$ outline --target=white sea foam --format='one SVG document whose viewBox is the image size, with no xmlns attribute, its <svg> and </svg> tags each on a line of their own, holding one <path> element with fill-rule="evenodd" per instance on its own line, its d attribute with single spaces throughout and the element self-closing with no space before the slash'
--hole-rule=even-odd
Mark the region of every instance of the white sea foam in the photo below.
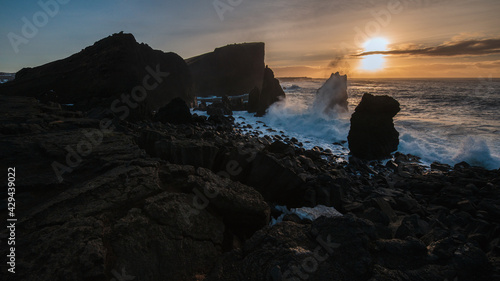
<svg viewBox="0 0 500 281">
<path fill-rule="evenodd" d="M 260 131 L 262 135 L 280 135 L 279 131 L 283 131 L 285 135 L 291 138 L 294 137 L 307 149 L 311 149 L 315 146 L 319 146 L 325 149 L 330 149 L 334 153 L 340 156 L 346 156 L 348 152 L 347 147 L 338 145 L 339 142 L 346 141 L 349 128 L 349 114 L 340 114 L 334 118 L 312 111 L 310 104 L 304 103 L 299 99 L 295 99 L 292 97 L 288 97 L 284 100 L 273 104 L 268 110 L 266 115 L 262 117 L 255 117 L 251 114 L 244 112 L 234 112 L 237 122 L 243 122 L 237 117 L 243 117 L 246 124 L 251 124 L 253 128 L 248 131 Z M 267 132 L 265 125 L 276 131 L 274 132 Z M 259 124 L 257 121 L 264 122 Z"/>
<path fill-rule="evenodd" d="M 348 110 L 347 105 L 348 94 L 347 93 L 347 75 L 341 76 L 338 72 L 334 74 L 332 73 L 330 77 L 318 90 L 314 100 L 312 108 L 313 112 L 320 112 L 328 116 L 335 116 L 339 112 L 345 112 Z"/>
<path fill-rule="evenodd" d="M 489 147 L 484 139 L 480 138 L 468 137 L 464 141 L 459 149 L 453 158 L 454 162 L 464 161 L 472 165 L 483 166 L 490 169 L 495 169 L 500 167 L 500 157 L 492 155 Z"/>
<path fill-rule="evenodd" d="M 402 109 L 395 118 L 395 125 L 400 134 L 399 152 L 419 156 L 424 164 L 429 164 L 435 161 L 452 165 L 464 161 L 490 169 L 500 168 L 500 119 L 498 113 L 500 102 L 500 81 L 491 83 L 494 91 L 476 94 L 477 81 L 421 80 L 351 80 L 348 90 L 349 96 L 349 112 L 329 116 L 315 110 L 313 106 L 317 91 L 325 80 L 309 80 L 281 83 L 288 89 L 293 85 L 297 86 L 287 92 L 286 99 L 271 106 L 264 117 L 258 118 L 246 112 L 235 112 L 236 121 L 252 125 L 253 129 L 261 131 L 263 135 L 275 135 L 282 131 L 288 136 L 297 138 L 307 149 L 316 146 L 330 149 L 337 154 L 346 157 L 348 151 L 348 144 L 341 146 L 332 143 L 346 141 L 350 126 L 350 117 L 364 92 L 370 92 L 376 94 L 389 94 L 399 101 Z M 267 132 L 265 127 L 256 121 L 260 121 L 279 132 Z M 244 116 L 245 120 L 237 119 Z"/>
</svg>

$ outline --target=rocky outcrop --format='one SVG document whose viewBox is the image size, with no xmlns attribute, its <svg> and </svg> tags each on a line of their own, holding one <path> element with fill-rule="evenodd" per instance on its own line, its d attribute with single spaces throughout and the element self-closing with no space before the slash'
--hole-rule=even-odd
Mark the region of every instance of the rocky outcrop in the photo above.
<svg viewBox="0 0 500 281">
<path fill-rule="evenodd" d="M 397 150 L 399 142 L 399 134 L 394 127 L 393 118 L 400 110 L 399 103 L 391 97 L 387 96 L 376 96 L 369 94 L 364 94 L 360 103 L 356 108 L 351 118 L 351 126 L 348 137 L 349 147 L 351 154 L 359 158 L 372 160 L 377 159 L 389 158 L 391 153 Z"/>
<path fill-rule="evenodd" d="M 437 171 L 427 172 L 423 169 L 416 169 L 409 156 L 398 154 L 395 161 L 385 167 L 360 161 L 355 164 L 351 163 L 344 168 L 351 175 L 358 174 L 358 176 L 348 176 L 350 188 L 346 190 L 346 215 L 340 217 L 320 218 L 313 221 L 285 215 L 282 222 L 258 231 L 242 248 L 223 254 L 206 280 L 239 280 L 238 275 L 253 280 L 337 280 L 341 279 L 350 280 L 488 280 L 500 276 L 495 228 L 498 223 L 496 205 L 500 198 L 496 193 L 500 187 L 497 170 L 490 171 L 461 164 L 452 171 Z M 467 179 L 466 173 L 475 176 Z"/>
<path fill-rule="evenodd" d="M 256 112 L 258 116 L 263 116 L 268 108 L 275 102 L 285 98 L 285 94 L 280 84 L 278 79 L 275 78 L 272 70 L 266 66 L 264 76 L 262 90 L 255 88 L 250 92 L 249 97 L 248 108 L 248 112 L 252 113 Z"/>
<path fill-rule="evenodd" d="M 246 109 L 250 112 L 262 116 L 270 105 L 286 96 L 281 87 L 279 81 L 275 79 L 273 71 L 266 66 L 264 68 L 264 43 L 246 43 L 231 45 L 215 49 L 214 52 L 187 59 L 186 60 L 192 73 L 194 84 L 194 92 L 196 96 L 217 96 L 222 97 L 249 94 L 249 101 Z M 229 115 L 230 110 L 245 110 L 243 103 L 230 98 L 230 102 L 209 106 L 206 110 L 210 110 L 210 115 L 219 114 Z"/>
<path fill-rule="evenodd" d="M 186 60 L 193 78 L 194 94 L 197 96 L 233 96 L 247 94 L 255 87 L 261 89 L 264 75 L 264 59 L 265 47 L 264 43 L 245 43 L 243 44 L 235 44 L 215 49 L 213 52 L 187 59 Z"/>
<path fill-rule="evenodd" d="M 242 251 L 235 251 L 225 254 L 206 280 L 239 280 L 237 276 L 244 276 L 250 280 L 298 280 L 302 279 L 313 280 L 367 280 L 370 276 L 373 259 L 370 254 L 371 241 L 376 238 L 375 229 L 371 223 L 351 216 L 336 218 L 325 218 L 315 221 L 311 224 L 302 224 L 286 221 L 275 226 L 266 228 L 256 233 Z M 262 263 L 263 258 L 266 262 Z"/>
<path fill-rule="evenodd" d="M 158 159 L 153 159 L 137 146 L 134 134 L 127 130 L 127 122 L 115 123 L 106 130 L 100 128 L 100 120 L 88 119 L 83 112 L 63 110 L 59 104 L 45 105 L 33 98 L 0 96 L 1 168 L 16 167 L 16 199 L 23 203 L 17 205 L 16 213 L 19 223 L 16 228 L 17 237 L 21 238 L 16 241 L 16 278 L 44 280 L 66 279 L 77 280 L 109 280 L 131 275 L 140 279 L 162 280 L 166 275 L 172 280 L 196 280 L 211 270 L 217 257 L 242 241 L 269 222 L 269 207 L 260 194 L 251 187 L 225 179 L 208 170 L 185 165 L 174 165 Z M 0 241 L 6 244 L 6 231 L 1 231 Z M 2 248 L 2 255 L 7 255 L 6 248 Z M 3 193 L 1 199 L 6 200 L 7 193 Z"/>
<path fill-rule="evenodd" d="M 179 135 L 174 139 L 155 131 L 148 130 L 143 132 L 139 140 L 139 145 L 145 149 L 150 155 L 163 159 L 172 163 L 207 168 L 217 173 L 254 188 L 267 200 L 294 207 L 305 205 L 304 195 L 306 191 L 306 185 L 303 179 L 294 170 L 287 167 L 276 157 L 262 152 L 263 145 L 247 139 L 246 144 L 240 143 L 235 144 L 222 139 L 211 140 L 210 134 L 199 137 L 187 134 L 186 138 Z M 341 208 L 341 204 L 337 204 L 336 208 Z"/>
<path fill-rule="evenodd" d="M 214 115 L 231 115 L 233 114 L 232 110 L 233 106 L 233 102 L 226 96 L 221 97 L 221 102 L 215 102 L 207 106 L 207 114 L 211 116 Z M 237 102 L 237 100 L 234 101 Z"/>
<path fill-rule="evenodd" d="M 193 115 L 193 122 L 178 125 L 167 122 L 108 120 L 109 124 L 93 118 L 93 113 L 77 111 L 55 103 L 42 103 L 33 98 L 0 96 L 0 169 L 16 166 L 16 277 L 20 280 L 92 280 L 131 279 L 144 280 L 242 280 L 496 280 L 500 278 L 498 230 L 500 226 L 500 170 L 489 170 L 460 163 L 453 167 L 434 163 L 430 170 L 415 162 L 415 157 L 398 153 L 384 166 L 380 162 L 355 159 L 346 164 L 329 151 L 317 147 L 306 150 L 295 139 L 280 135 L 260 137 L 242 132 L 243 121 L 217 115 L 208 119 Z M 345 215 L 330 217 L 297 217 L 298 212 L 285 214 L 283 204 L 293 207 L 332 205 Z M 0 243 L 6 245 L 10 233 L 4 228 L 0 233 Z M 282 221 L 270 227 L 270 216 L 274 219 L 281 217 Z M 1 256 L 9 255 L 7 247 L 1 247 Z M 0 212 L 4 217 L 8 211 L 4 203 Z M 5 203 L 8 193 L 2 192 L 0 198 Z M 217 123 L 217 118 L 228 123 L 223 127 Z M 318 206 L 317 210 L 333 209 Z"/>
<path fill-rule="evenodd" d="M 76 108 L 86 110 L 96 107 L 110 108 L 120 117 L 131 119 L 142 119 L 148 117 L 150 112 L 158 109 L 177 96 L 189 103 L 193 103 L 190 72 L 187 65 L 181 57 L 174 53 L 166 53 L 153 49 L 146 45 L 137 43 L 133 35 L 120 33 L 100 40 L 93 45 L 70 57 L 33 68 L 25 68 L 16 73 L 16 80 L 0 85 L 0 94 L 9 95 L 21 95 L 33 97 L 43 101 L 51 101 L 63 104 L 73 104 Z"/>
</svg>

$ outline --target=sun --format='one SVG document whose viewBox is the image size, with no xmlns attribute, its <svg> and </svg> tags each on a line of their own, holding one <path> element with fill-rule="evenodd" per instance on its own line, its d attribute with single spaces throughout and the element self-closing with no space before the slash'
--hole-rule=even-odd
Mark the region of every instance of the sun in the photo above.
<svg viewBox="0 0 500 281">
<path fill-rule="evenodd" d="M 363 70 L 374 71 L 381 70 L 384 66 L 385 60 L 383 55 L 377 54 L 375 55 L 369 55 L 363 58 L 361 63 L 361 67 Z M 387 51 L 387 46 L 390 42 L 384 38 L 379 37 L 373 38 L 365 42 L 364 46 L 365 52 L 382 51 Z"/>
</svg>

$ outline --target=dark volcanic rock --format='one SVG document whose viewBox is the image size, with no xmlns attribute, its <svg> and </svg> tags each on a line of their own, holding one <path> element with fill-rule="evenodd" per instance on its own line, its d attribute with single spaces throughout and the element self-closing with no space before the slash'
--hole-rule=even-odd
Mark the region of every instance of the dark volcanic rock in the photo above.
<svg viewBox="0 0 500 281">
<path fill-rule="evenodd" d="M 192 74 L 194 86 L 194 92 L 196 96 L 222 96 L 226 95 L 231 96 L 246 94 L 250 92 L 254 87 L 261 89 L 264 75 L 264 59 L 265 47 L 264 43 L 246 43 L 225 46 L 215 49 L 213 52 L 187 59 L 186 61 Z"/>
<path fill-rule="evenodd" d="M 304 183 L 302 179 L 291 170 L 283 166 L 282 164 L 272 157 L 262 153 L 257 153 L 254 159 L 250 162 L 248 166 L 244 167 L 240 177 L 236 177 L 242 182 L 253 187 L 261 193 L 267 200 L 276 202 L 290 206 L 299 206 L 303 203 L 305 190 L 303 189 Z"/>
<path fill-rule="evenodd" d="M 165 140 L 161 140 L 154 143 L 154 155 L 166 160 L 172 163 L 186 165 L 192 165 L 196 167 L 200 167 L 211 168 L 219 150 L 216 146 L 208 142 L 202 141 L 183 140 L 179 141 L 177 140 L 171 141 Z"/>
<path fill-rule="evenodd" d="M 430 170 L 416 164 L 413 156 L 396 154 L 395 161 L 386 167 L 375 161 L 354 161 L 339 164 L 321 148 L 306 150 L 286 141 L 274 141 L 268 136 L 261 138 L 240 133 L 231 118 L 218 115 L 181 125 L 151 121 L 129 122 L 116 118 L 105 131 L 101 121 L 91 118 L 97 114 L 69 110 L 64 106 L 27 97 L 0 96 L 0 169 L 16 166 L 16 277 L 20 280 L 100 280 L 123 279 L 146 280 L 473 280 L 500 280 L 500 170 L 488 170 L 463 164 Z M 318 205 L 336 206 L 345 216 L 310 220 L 287 214 L 281 223 L 269 227 L 270 205 L 275 218 L 281 215 L 276 205 L 294 207 Z M 7 216 L 7 191 L 0 193 L 0 215 Z M 53 166 L 54 161 L 70 166 L 61 175 L 61 182 Z M 7 245 L 9 233 L 5 227 L 0 233 L 0 244 Z M 7 247 L 1 247 L 1 255 L 9 255 Z"/>
<path fill-rule="evenodd" d="M 249 99 L 248 108 L 248 112 L 256 112 L 258 116 L 263 116 L 270 105 L 279 100 L 285 98 L 285 94 L 280 84 L 278 79 L 275 78 L 272 70 L 266 66 L 264 76 L 262 90 L 254 89 L 250 92 Z"/>
<path fill-rule="evenodd" d="M 272 227 L 265 228 L 254 235 L 246 244 L 243 251 L 235 251 L 225 254 L 206 280 L 330 280 L 368 280 L 373 263 L 373 259 L 370 254 L 370 241 L 375 238 L 373 225 L 366 221 L 349 216 L 334 218 L 321 218 L 308 225 L 299 224 L 287 221 Z M 238 278 L 242 275 L 246 278 Z"/>
<path fill-rule="evenodd" d="M 211 116 L 214 115 L 231 115 L 233 114 L 232 109 L 232 103 L 227 96 L 223 96 L 221 102 L 217 102 L 207 106 L 207 114 Z"/>
<path fill-rule="evenodd" d="M 166 123 L 179 124 L 186 124 L 192 122 L 192 115 L 189 108 L 184 100 L 180 98 L 175 98 L 166 105 L 158 110 L 158 111 L 154 118 L 157 122 L 158 121 Z"/>
<path fill-rule="evenodd" d="M 268 224 L 270 217 L 270 208 L 261 195 L 255 189 L 237 182 L 219 176 L 206 169 L 198 168 L 197 173 L 200 177 L 189 177 L 188 182 L 199 192 L 195 194 L 203 194 L 207 197 L 199 199 L 202 204 L 206 204 L 205 200 L 216 210 L 222 215 L 227 226 L 231 228 L 233 232 L 244 235 L 251 235 Z"/>
<path fill-rule="evenodd" d="M 261 91 L 257 86 L 250 91 L 249 95 L 247 108 L 248 112 L 257 112 Z"/>
<path fill-rule="evenodd" d="M 103 131 L 101 140 L 97 129 L 99 120 L 85 120 L 80 112 L 68 112 L 55 105 L 49 107 L 32 98 L 0 96 L 1 169 L 6 170 L 8 166 L 16 166 L 16 217 L 22 222 L 16 226 L 16 277 L 20 280 L 110 280 L 123 273 L 137 279 L 164 280 L 166 275 L 171 280 L 196 280 L 198 274 L 207 274 L 225 248 L 232 249 L 234 241 L 242 241 L 268 223 L 270 210 L 262 196 L 252 188 L 220 177 L 206 169 L 170 164 L 148 156 L 137 146 L 134 136 L 126 133 L 123 126 L 129 122 L 118 123 L 116 128 Z M 52 167 L 54 161 L 71 166 L 62 175 L 61 183 Z M 168 135 L 149 131 L 149 142 L 160 141 Z M 0 242 L 7 243 L 6 228 L 0 232 Z M 7 192 L 0 194 L 2 202 L 6 202 Z M 175 128 L 172 124 L 157 123 L 159 125 Z M 88 131 L 93 131 L 91 145 Z M 6 215 L 6 208 L 1 208 L 2 216 Z M 2 247 L 2 255 L 7 255 L 6 248 Z"/>
<path fill-rule="evenodd" d="M 399 142 L 399 134 L 394 127 L 393 118 L 400 110 L 399 103 L 391 97 L 387 96 L 374 96 L 370 94 L 364 94 L 360 103 L 356 108 L 351 118 L 351 126 L 348 137 L 350 151 L 352 155 L 361 158 L 370 160 L 377 159 L 389 158 L 391 153 L 397 150 Z"/>
<path fill-rule="evenodd" d="M 25 68 L 16 73 L 16 79 L 0 86 L 0 94 L 9 95 L 21 95 L 35 97 L 43 101 L 53 101 L 63 104 L 74 104 L 76 108 L 87 109 L 98 106 L 112 109 L 120 118 L 141 119 L 148 117 L 150 112 L 158 109 L 177 96 L 189 103 L 193 102 L 191 91 L 191 78 L 188 66 L 182 58 L 174 53 L 166 53 L 153 49 L 146 45 L 137 43 L 133 35 L 120 33 L 112 35 L 97 42 L 93 45 L 70 57 L 33 68 Z"/>
</svg>

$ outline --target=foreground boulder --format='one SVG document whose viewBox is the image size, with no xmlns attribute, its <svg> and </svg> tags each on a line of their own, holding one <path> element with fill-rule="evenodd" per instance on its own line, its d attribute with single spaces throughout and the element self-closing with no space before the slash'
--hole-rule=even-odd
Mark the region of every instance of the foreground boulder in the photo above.
<svg viewBox="0 0 500 281">
<path fill-rule="evenodd" d="M 175 97 L 179 97 L 189 103 L 194 102 L 191 93 L 191 79 L 189 70 L 187 65 L 181 57 L 174 53 L 166 53 L 153 49 L 147 45 L 138 43 L 132 34 L 119 33 L 100 40 L 93 45 L 70 57 L 33 68 L 24 68 L 17 73 L 15 80 L 0 85 L 0 94 L 31 96 L 43 101 L 50 101 L 65 104 L 74 104 L 75 108 L 86 110 L 97 107 L 111 108 L 121 119 L 144 119 L 152 111 L 157 110 Z"/>
<path fill-rule="evenodd" d="M 286 96 L 279 82 L 279 80 L 274 77 L 274 73 L 271 69 L 266 66 L 264 74 L 264 78 L 261 92 L 258 88 L 255 88 L 250 92 L 249 97 L 248 108 L 248 112 L 252 113 L 256 112 L 258 116 L 263 116 L 270 105 L 282 99 Z"/>
<path fill-rule="evenodd" d="M 222 96 L 226 95 L 231 96 L 241 95 L 249 93 L 255 87 L 261 89 L 263 81 L 264 71 L 264 59 L 265 47 L 264 43 L 245 43 L 243 44 L 235 44 L 222 47 L 216 49 L 212 52 L 186 59 L 186 61 L 192 74 L 194 87 L 194 92 L 196 96 Z"/>
<path fill-rule="evenodd" d="M 394 127 L 393 118 L 400 110 L 399 102 L 388 96 L 375 96 L 368 93 L 364 94 L 360 103 L 356 108 L 351 118 L 351 126 L 348 137 L 349 147 L 352 155 L 359 158 L 371 160 L 389 158 L 391 153 L 397 150 L 399 142 L 399 134 Z"/>
<path fill-rule="evenodd" d="M 242 280 L 237 276 L 244 276 L 249 280 L 368 280 L 370 276 L 370 271 L 375 259 L 370 255 L 370 245 L 376 236 L 372 223 L 350 216 L 336 218 L 322 218 L 310 224 L 299 224 L 291 222 L 284 222 L 272 227 L 265 228 L 255 234 L 246 244 L 242 250 L 236 250 L 225 254 L 208 277 L 208 280 Z"/>
</svg>

